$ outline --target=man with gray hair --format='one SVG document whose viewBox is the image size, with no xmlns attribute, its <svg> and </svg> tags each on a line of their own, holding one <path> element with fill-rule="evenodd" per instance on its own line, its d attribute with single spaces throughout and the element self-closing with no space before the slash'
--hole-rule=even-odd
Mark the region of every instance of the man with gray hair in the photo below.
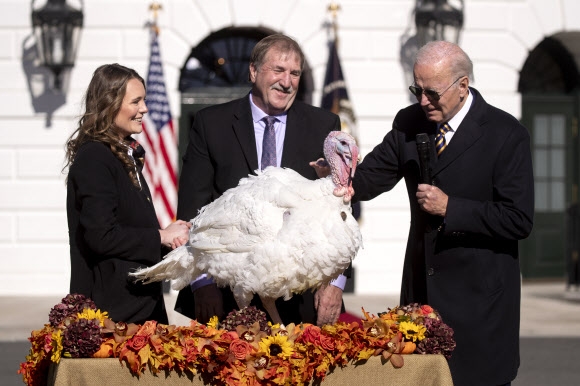
<svg viewBox="0 0 580 386">
<path fill-rule="evenodd" d="M 473 79 L 472 62 L 464 51 L 453 43 L 438 41 L 427 44 L 419 50 L 414 65 L 414 83 L 409 88 L 418 102 L 399 111 L 394 120 L 392 129 L 359 166 L 353 182 L 356 200 L 369 200 L 391 189 L 404 177 L 410 202 L 411 220 L 402 278 L 401 305 L 416 302 L 430 305 L 440 312 L 443 319 L 454 331 L 456 346 L 449 363 L 455 386 L 493 386 L 509 384 L 516 377 L 519 365 L 520 283 L 518 241 L 530 235 L 533 223 L 534 187 L 529 132 L 514 117 L 488 104 L 477 90 L 469 86 Z M 429 151 L 422 163 L 417 145 L 417 134 L 426 134 Z"/>
</svg>

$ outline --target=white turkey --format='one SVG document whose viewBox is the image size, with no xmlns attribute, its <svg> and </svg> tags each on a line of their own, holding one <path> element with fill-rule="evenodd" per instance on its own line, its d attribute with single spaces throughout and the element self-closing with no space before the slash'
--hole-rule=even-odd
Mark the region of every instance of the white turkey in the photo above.
<svg viewBox="0 0 580 386">
<path fill-rule="evenodd" d="M 173 280 L 172 289 L 179 290 L 204 273 L 213 278 L 219 286 L 230 286 L 240 309 L 249 305 L 254 293 L 258 294 L 274 323 L 281 323 L 274 301 L 281 296 L 287 300 L 297 293 L 326 284 L 343 272 L 349 265 L 362 244 L 362 239 L 357 221 L 351 214 L 350 200 L 354 192 L 351 185 L 358 159 L 358 149 L 352 135 L 338 131 L 329 133 L 324 143 L 324 154 L 332 173 L 327 177 L 311 181 L 291 169 L 271 167 L 242 179 L 237 187 L 228 190 L 216 200 L 202 208 L 193 221 L 188 244 L 174 250 L 165 256 L 164 260 L 154 266 L 130 273 L 135 277 L 146 282 L 166 280 Z"/>
</svg>

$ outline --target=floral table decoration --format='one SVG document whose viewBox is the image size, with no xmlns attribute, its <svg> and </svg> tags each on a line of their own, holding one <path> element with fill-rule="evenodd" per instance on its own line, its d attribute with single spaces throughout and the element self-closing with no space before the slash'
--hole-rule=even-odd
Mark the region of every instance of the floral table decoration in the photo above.
<svg viewBox="0 0 580 386">
<path fill-rule="evenodd" d="M 438 312 L 428 305 L 411 304 L 392 308 L 376 316 L 363 311 L 361 322 L 341 323 L 320 327 L 310 324 L 273 325 L 267 321 L 265 313 L 253 307 L 231 312 L 221 323 L 215 317 L 206 325 L 192 320 L 189 326 L 165 325 L 152 320 L 140 325 L 111 321 L 106 311 L 99 310 L 91 299 L 79 294 L 69 294 L 50 310 L 48 323 L 40 330 L 32 331 L 30 352 L 18 371 L 27 385 L 46 385 L 50 363 L 58 364 L 61 358 L 116 358 L 136 376 L 148 370 L 155 374 L 165 370 L 201 376 L 205 383 L 213 385 L 305 385 L 311 382 L 322 382 L 326 376 L 336 368 L 351 365 L 360 365 L 373 356 L 380 356 L 384 362 L 389 362 L 396 368 L 404 366 L 404 354 L 441 354 L 449 359 L 455 347 L 452 329 L 443 322 Z"/>
</svg>

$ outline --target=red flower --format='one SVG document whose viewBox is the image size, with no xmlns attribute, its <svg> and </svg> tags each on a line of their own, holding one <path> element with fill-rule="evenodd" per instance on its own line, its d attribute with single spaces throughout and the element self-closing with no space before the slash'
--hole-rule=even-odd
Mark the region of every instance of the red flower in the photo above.
<svg viewBox="0 0 580 386">
<path fill-rule="evenodd" d="M 240 360 L 244 360 L 251 350 L 251 348 L 250 344 L 245 341 L 238 339 L 235 340 L 230 343 L 230 351 L 232 352 L 236 359 Z"/>
<path fill-rule="evenodd" d="M 233 341 L 239 338 L 237 333 L 234 331 L 230 331 L 226 332 L 221 335 L 221 339 L 222 339 L 226 341 Z"/>
<path fill-rule="evenodd" d="M 148 337 L 140 335 L 136 335 L 134 336 L 128 340 L 126 345 L 130 348 L 135 351 L 138 351 L 145 346 L 148 342 Z"/>
<path fill-rule="evenodd" d="M 320 341 L 320 332 L 321 331 L 319 327 L 312 325 L 308 325 L 303 332 L 303 333 L 300 339 L 304 342 L 314 344 Z"/>
<path fill-rule="evenodd" d="M 428 315 L 434 311 L 432 307 L 428 305 L 422 305 L 421 307 L 421 311 L 423 315 Z"/>
</svg>

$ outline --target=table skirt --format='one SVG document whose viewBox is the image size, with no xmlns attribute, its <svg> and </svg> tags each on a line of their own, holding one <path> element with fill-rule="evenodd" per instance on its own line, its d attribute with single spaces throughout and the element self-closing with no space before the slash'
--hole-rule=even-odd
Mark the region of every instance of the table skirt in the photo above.
<svg viewBox="0 0 580 386">
<path fill-rule="evenodd" d="M 366 363 L 359 365 L 350 365 L 344 368 L 337 368 L 325 378 L 322 384 L 326 386 L 341 385 L 359 385 L 363 386 L 382 385 L 412 386 L 416 385 L 429 386 L 452 386 L 452 380 L 447 362 L 442 355 L 421 355 L 413 354 L 404 356 L 404 366 L 398 369 L 394 368 L 390 362 L 382 363 L 381 357 L 371 357 Z M 138 377 L 132 374 L 129 369 L 116 358 L 98 359 L 71 359 L 63 358 L 58 365 L 52 365 L 49 372 L 48 384 L 56 386 L 100 385 L 138 386 L 163 384 L 172 386 L 185 385 L 191 386 L 204 385 L 203 381 L 199 375 L 184 374 L 180 376 L 177 372 L 161 372 L 156 375 L 147 370 Z"/>
</svg>

